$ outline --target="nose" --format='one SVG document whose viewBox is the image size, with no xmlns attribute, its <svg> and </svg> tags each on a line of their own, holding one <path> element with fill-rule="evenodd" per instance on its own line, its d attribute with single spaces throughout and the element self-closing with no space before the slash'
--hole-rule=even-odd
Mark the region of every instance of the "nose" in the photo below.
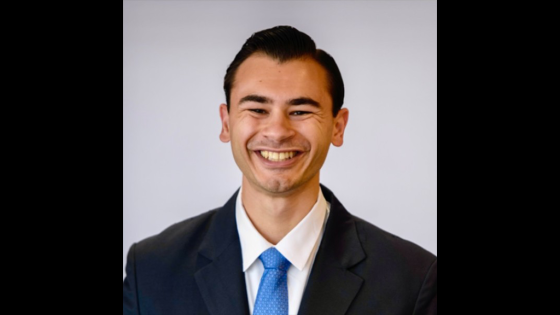
<svg viewBox="0 0 560 315">
<path fill-rule="evenodd" d="M 281 142 L 292 137 L 296 134 L 289 116 L 286 113 L 278 111 L 275 112 L 273 111 L 268 118 L 265 126 L 262 131 L 264 137 L 271 141 Z"/>
</svg>

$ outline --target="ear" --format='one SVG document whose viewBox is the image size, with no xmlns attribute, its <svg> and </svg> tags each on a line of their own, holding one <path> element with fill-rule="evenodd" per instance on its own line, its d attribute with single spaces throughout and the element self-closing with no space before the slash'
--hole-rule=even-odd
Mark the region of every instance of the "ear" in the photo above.
<svg viewBox="0 0 560 315">
<path fill-rule="evenodd" d="M 230 132 L 229 119 L 229 115 L 226 104 L 221 104 L 219 109 L 221 121 L 222 123 L 222 129 L 219 137 L 222 142 L 226 143 L 230 141 Z"/>
<path fill-rule="evenodd" d="M 347 125 L 348 120 L 349 116 L 349 112 L 347 108 L 341 108 L 338 113 L 336 117 L 334 119 L 334 125 L 332 137 L 332 143 L 333 145 L 338 147 L 342 146 L 343 142 L 344 132 Z"/>
</svg>

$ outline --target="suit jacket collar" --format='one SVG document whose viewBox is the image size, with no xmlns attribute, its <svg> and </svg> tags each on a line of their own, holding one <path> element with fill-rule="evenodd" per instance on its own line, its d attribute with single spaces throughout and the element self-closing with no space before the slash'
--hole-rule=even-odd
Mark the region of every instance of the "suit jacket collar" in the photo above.
<svg viewBox="0 0 560 315">
<path fill-rule="evenodd" d="M 363 279 L 353 273 L 348 269 L 363 261 L 366 257 L 360 242 L 354 218 L 343 206 L 329 189 L 321 185 L 322 191 L 326 199 L 331 205 L 331 210 L 322 241 L 315 260 L 302 300 L 298 314 L 302 315 L 309 314 L 325 314 L 340 315 L 345 314 L 361 287 Z"/>
<path fill-rule="evenodd" d="M 298 314 L 326 314 L 341 315 L 345 313 L 362 285 L 363 280 L 348 269 L 365 259 L 365 254 L 361 246 L 354 219 L 346 210 L 329 189 L 321 185 L 322 192 L 326 199 L 331 205 L 331 210 L 320 247 L 316 257 L 302 300 Z M 195 274 L 196 281 L 210 314 L 215 315 L 249 314 L 244 274 L 242 270 L 242 261 L 241 248 L 235 220 L 235 202 L 239 189 L 214 216 L 207 233 L 199 249 L 199 257 L 197 262 L 198 270 Z"/>
<path fill-rule="evenodd" d="M 194 275 L 201 294 L 210 314 L 215 315 L 244 315 L 249 314 L 245 281 L 242 265 L 241 249 L 235 219 L 235 202 L 239 189 L 214 216 L 207 233 L 200 246 L 197 264 L 198 271 Z"/>
</svg>

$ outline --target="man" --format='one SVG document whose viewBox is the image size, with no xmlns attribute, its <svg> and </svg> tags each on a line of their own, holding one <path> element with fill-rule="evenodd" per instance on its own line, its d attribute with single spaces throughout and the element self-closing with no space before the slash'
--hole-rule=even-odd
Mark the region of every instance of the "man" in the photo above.
<svg viewBox="0 0 560 315">
<path fill-rule="evenodd" d="M 291 27 L 281 26 L 252 34 L 227 70 L 224 82 L 226 104 L 219 105 L 222 128 L 220 140 L 231 144 L 234 159 L 243 174 L 241 187 L 224 206 L 171 226 L 161 233 L 133 245 L 129 251 L 123 290 L 123 314 L 257 314 L 416 314 L 437 314 L 437 258 L 418 246 L 388 233 L 348 213 L 330 190 L 320 184 L 320 169 L 326 158 L 330 144 L 341 147 L 350 111 L 342 107 L 344 95 L 343 81 L 334 59 L 324 51 L 317 49 L 309 36 Z"/>
</svg>

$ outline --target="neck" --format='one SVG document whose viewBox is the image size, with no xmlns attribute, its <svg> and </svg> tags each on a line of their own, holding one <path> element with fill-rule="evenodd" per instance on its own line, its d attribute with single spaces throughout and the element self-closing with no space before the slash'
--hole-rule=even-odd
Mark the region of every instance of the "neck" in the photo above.
<svg viewBox="0 0 560 315">
<path fill-rule="evenodd" d="M 248 216 L 255 227 L 264 238 L 270 243 L 275 245 L 279 242 L 309 213 L 313 206 L 317 201 L 317 197 L 320 189 L 318 175 L 316 180 L 311 180 L 303 186 L 297 188 L 290 192 L 281 194 L 265 193 L 257 189 L 243 176 L 243 186 L 241 200 Z"/>
</svg>

